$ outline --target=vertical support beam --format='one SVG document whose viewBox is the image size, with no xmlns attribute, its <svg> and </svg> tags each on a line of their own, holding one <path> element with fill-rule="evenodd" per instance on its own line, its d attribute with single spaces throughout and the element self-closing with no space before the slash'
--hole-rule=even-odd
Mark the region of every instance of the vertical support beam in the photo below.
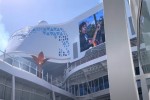
<svg viewBox="0 0 150 100">
<path fill-rule="evenodd" d="M 52 74 L 50 78 L 51 79 L 50 83 L 51 81 L 51 84 L 53 84 L 52 79 Z"/>
<path fill-rule="evenodd" d="M 49 77 L 49 74 L 47 72 L 46 79 L 47 77 L 47 82 L 50 82 L 48 81 Z"/>
<path fill-rule="evenodd" d="M 53 78 L 52 80 L 52 74 L 50 78 L 51 82 L 50 80 L 51 84 L 52 96 L 53 99 L 51 100 L 56 100 L 55 93 L 53 90 L 53 85 L 52 87 L 53 81 L 52 83 Z"/>
<path fill-rule="evenodd" d="M 12 75 L 12 100 L 15 100 L 15 77 L 16 76 Z"/>
<path fill-rule="evenodd" d="M 42 80 L 43 78 L 43 68 L 41 74 L 42 72 Z"/>
<path fill-rule="evenodd" d="M 36 69 L 36 76 L 38 76 L 37 72 L 38 74 L 37 65 L 35 71 Z"/>
<path fill-rule="evenodd" d="M 139 67 L 141 78 L 141 84 L 142 94 L 143 100 L 150 100 L 149 95 L 148 89 L 146 81 L 146 78 L 143 76 L 145 76 L 142 69 L 141 64 L 139 62 Z"/>
<path fill-rule="evenodd" d="M 123 0 L 103 0 L 104 6 L 104 17 L 105 25 L 106 43 L 107 62 L 108 72 L 108 74 L 110 86 L 110 96 L 111 100 L 139 100 L 137 89 L 134 72 L 133 59 L 132 59 L 130 43 L 128 34 L 127 29 L 126 15 L 125 10 L 125 1 Z"/>
<path fill-rule="evenodd" d="M 145 75 L 143 75 L 141 79 L 141 84 L 142 94 L 143 100 L 150 100 L 148 93 L 150 93 L 148 91 L 147 82 L 146 84 L 146 80 L 143 76 Z"/>
<path fill-rule="evenodd" d="M 52 93 L 53 100 L 56 100 L 55 93 L 53 90 Z"/>
</svg>

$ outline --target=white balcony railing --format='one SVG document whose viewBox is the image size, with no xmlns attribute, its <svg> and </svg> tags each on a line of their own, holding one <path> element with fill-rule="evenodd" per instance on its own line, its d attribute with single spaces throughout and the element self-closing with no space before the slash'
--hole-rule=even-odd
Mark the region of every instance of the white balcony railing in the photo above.
<svg viewBox="0 0 150 100">
<path fill-rule="evenodd" d="M 61 88 L 61 85 L 59 85 L 63 82 L 57 81 L 58 80 L 57 78 L 53 79 L 52 80 L 52 75 L 51 75 L 48 73 L 43 73 L 45 72 L 44 70 L 40 71 L 38 70 L 37 65 L 33 62 L 31 62 L 31 61 L 24 58 L 15 56 L 11 56 L 0 50 L 0 52 L 2 55 L 1 54 L 0 59 L 9 64 L 10 64 L 10 66 L 14 67 L 27 72 L 40 78 L 48 82 L 49 83 L 58 87 Z M 40 73 L 42 77 L 39 77 L 39 75 Z"/>
<path fill-rule="evenodd" d="M 91 60 L 95 59 L 99 57 L 101 57 L 107 54 L 106 53 L 105 43 L 103 43 L 101 44 L 96 47 L 94 47 L 88 50 L 83 58 L 80 59 L 70 64 L 68 68 L 64 70 L 64 77 L 72 70 L 78 66 L 87 62 Z"/>
</svg>

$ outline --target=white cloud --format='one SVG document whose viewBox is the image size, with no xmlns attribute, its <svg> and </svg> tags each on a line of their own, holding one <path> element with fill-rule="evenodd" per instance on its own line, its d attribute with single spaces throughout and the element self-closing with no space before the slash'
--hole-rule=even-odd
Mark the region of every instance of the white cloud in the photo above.
<svg viewBox="0 0 150 100">
<path fill-rule="evenodd" d="M 98 3 L 102 3 L 103 1 L 104 0 L 99 0 Z"/>
<path fill-rule="evenodd" d="M 4 51 L 6 47 L 8 42 L 9 34 L 10 33 L 6 32 L 4 24 L 2 22 L 2 15 L 0 15 L 0 50 L 3 51 Z"/>
</svg>

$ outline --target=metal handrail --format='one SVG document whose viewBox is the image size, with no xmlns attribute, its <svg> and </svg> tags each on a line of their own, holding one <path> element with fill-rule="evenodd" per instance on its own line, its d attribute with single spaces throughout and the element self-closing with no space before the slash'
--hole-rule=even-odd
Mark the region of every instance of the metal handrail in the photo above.
<svg viewBox="0 0 150 100">
<path fill-rule="evenodd" d="M 30 73 L 38 77 L 38 72 L 39 72 L 37 68 L 37 65 L 36 68 L 32 67 L 32 63 L 31 65 L 32 61 L 31 63 L 29 60 L 30 64 L 25 63 L 22 61 L 20 61 L 14 57 L 1 50 L 0 51 L 2 54 L 0 58 L 0 59 L 9 64 L 13 67 L 18 68 L 22 70 Z M 51 80 L 49 74 L 47 73 L 44 74 L 44 70 L 42 70 L 41 75 L 42 73 L 42 77 L 41 78 L 46 81 L 50 84 L 54 85 L 62 89 L 65 89 L 63 88 L 62 88 L 61 84 L 63 83 L 61 82 L 57 82 L 57 79 L 55 79 Z M 7 61 L 5 60 L 10 59 L 12 60 L 12 63 L 10 63 Z M 17 63 L 17 66 L 15 66 L 15 63 Z"/>
<path fill-rule="evenodd" d="M 20 61 L 14 57 L 9 55 L 10 54 L 5 53 L 4 51 L 0 50 L 0 51 L 2 54 L 0 59 L 9 64 L 13 67 L 18 68 L 25 71 L 30 73 L 38 77 L 38 74 L 39 70 L 38 70 L 36 65 L 36 69 L 34 66 L 33 68 L 32 62 L 28 61 L 31 62 L 29 64 L 25 63 L 22 61 Z M 48 76 L 47 73 L 45 77 L 42 69 L 41 75 L 42 73 L 42 79 L 48 82 Z M 7 61 L 8 59 L 12 61 L 12 63 L 11 63 Z M 3 58 L 1 57 L 4 56 Z"/>
<path fill-rule="evenodd" d="M 77 61 L 73 62 L 73 64 L 71 64 L 66 70 L 65 68 L 64 77 L 67 75 L 68 71 L 69 72 L 78 66 L 92 60 L 102 56 L 106 55 L 106 48 L 105 47 L 103 48 L 96 49 L 96 47 L 93 48 L 87 51 L 87 52 L 91 51 L 89 52 L 95 51 L 97 52 L 95 52 L 91 55 L 85 55 L 84 57 Z M 103 43 L 102 46 L 106 44 L 104 43 Z M 101 46 L 101 45 L 100 44 L 100 46 Z M 101 54 L 100 55 L 100 53 L 101 53 Z"/>
</svg>

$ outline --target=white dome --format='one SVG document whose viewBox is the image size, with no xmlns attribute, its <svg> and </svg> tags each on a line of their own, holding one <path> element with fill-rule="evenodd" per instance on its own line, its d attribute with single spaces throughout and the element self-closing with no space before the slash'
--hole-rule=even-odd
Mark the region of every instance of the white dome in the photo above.
<svg viewBox="0 0 150 100">
<path fill-rule="evenodd" d="M 48 25 L 48 23 L 46 21 L 42 20 L 40 21 L 39 21 L 38 25 Z"/>
</svg>

